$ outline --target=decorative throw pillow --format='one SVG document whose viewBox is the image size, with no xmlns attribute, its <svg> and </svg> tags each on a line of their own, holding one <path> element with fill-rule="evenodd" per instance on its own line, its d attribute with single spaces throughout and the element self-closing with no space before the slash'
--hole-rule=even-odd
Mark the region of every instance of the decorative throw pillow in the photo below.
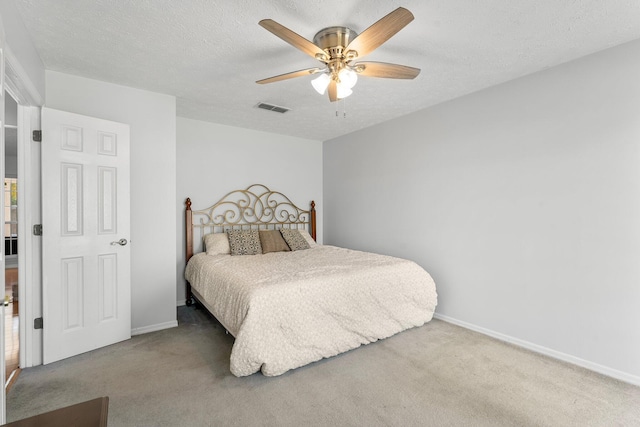
<svg viewBox="0 0 640 427">
<path fill-rule="evenodd" d="M 207 255 L 230 254 L 230 250 L 229 239 L 226 233 L 212 233 L 204 236 L 204 240 L 205 248 Z"/>
<path fill-rule="evenodd" d="M 294 229 L 281 229 L 280 231 L 284 239 L 289 247 L 292 251 L 308 249 L 310 248 L 310 246 L 302 235 L 298 230 Z"/>
<path fill-rule="evenodd" d="M 230 246 L 231 255 L 252 255 L 261 254 L 262 252 L 258 230 L 231 230 L 227 232 Z"/>
<path fill-rule="evenodd" d="M 317 245 L 317 242 L 314 240 L 306 229 L 298 229 L 298 230 L 305 240 L 306 240 L 310 247 L 313 247 Z"/>
<path fill-rule="evenodd" d="M 290 251 L 290 249 L 283 238 L 281 233 L 277 230 L 260 230 L 259 233 L 260 242 L 262 247 L 262 252 L 264 253 L 286 251 Z"/>
</svg>

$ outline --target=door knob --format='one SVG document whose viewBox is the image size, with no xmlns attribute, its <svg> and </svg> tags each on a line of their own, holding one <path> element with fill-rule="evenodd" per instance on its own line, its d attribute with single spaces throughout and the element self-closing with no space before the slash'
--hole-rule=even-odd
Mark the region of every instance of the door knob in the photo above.
<svg viewBox="0 0 640 427">
<path fill-rule="evenodd" d="M 111 245 L 117 245 L 124 246 L 128 243 L 127 239 L 123 238 L 122 237 L 119 241 L 115 241 L 111 242 Z"/>
</svg>

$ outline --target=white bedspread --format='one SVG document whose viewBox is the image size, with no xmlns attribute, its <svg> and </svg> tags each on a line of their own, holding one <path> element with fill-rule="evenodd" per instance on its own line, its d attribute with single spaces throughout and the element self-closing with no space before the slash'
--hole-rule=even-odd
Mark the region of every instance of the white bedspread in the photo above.
<svg viewBox="0 0 640 427">
<path fill-rule="evenodd" d="M 264 375 L 274 376 L 323 358 L 330 357 L 371 342 L 388 337 L 406 329 L 422 325 L 432 319 L 437 302 L 436 286 L 429 274 L 415 263 L 407 260 L 324 245 L 319 245 L 310 249 L 291 252 L 281 252 L 250 256 L 241 256 L 197 254 L 188 262 L 185 277 L 211 307 L 215 316 L 236 339 L 232 350 L 230 368 L 235 376 L 246 376 L 261 370 Z"/>
</svg>

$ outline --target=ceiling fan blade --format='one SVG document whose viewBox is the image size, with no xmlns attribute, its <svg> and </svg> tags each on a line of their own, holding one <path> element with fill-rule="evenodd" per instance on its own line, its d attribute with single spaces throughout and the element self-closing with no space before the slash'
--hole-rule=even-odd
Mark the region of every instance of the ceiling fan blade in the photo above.
<svg viewBox="0 0 640 427">
<path fill-rule="evenodd" d="M 338 101 L 337 92 L 337 85 L 336 80 L 332 79 L 329 84 L 328 89 L 329 98 L 331 102 L 333 102 Z"/>
<path fill-rule="evenodd" d="M 421 70 L 420 69 L 403 65 L 379 62 L 360 62 L 353 65 L 354 68 L 359 75 L 370 77 L 402 79 L 413 79 L 418 76 Z"/>
<path fill-rule="evenodd" d="M 259 25 L 266 29 L 278 37 L 295 47 L 307 54 L 317 59 L 323 58 L 327 57 L 326 53 L 319 47 L 315 44 L 282 25 L 270 19 L 264 19 L 259 22 Z"/>
<path fill-rule="evenodd" d="M 408 24 L 414 19 L 413 13 L 404 8 L 400 7 L 395 10 L 376 22 L 361 33 L 349 44 L 345 50 L 347 52 L 350 50 L 358 52 L 358 57 L 362 57 L 368 54 L 384 43 Z"/>
<path fill-rule="evenodd" d="M 266 84 L 289 79 L 308 75 L 313 74 L 321 70 L 318 68 L 312 68 L 308 69 L 300 70 L 279 75 L 256 81 L 256 83 L 261 84 Z"/>
</svg>

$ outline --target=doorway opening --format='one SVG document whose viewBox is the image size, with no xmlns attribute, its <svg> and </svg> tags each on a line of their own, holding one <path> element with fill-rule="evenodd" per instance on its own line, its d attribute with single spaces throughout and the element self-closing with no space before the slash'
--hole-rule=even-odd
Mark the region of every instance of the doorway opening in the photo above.
<svg viewBox="0 0 640 427">
<path fill-rule="evenodd" d="M 18 105 L 16 101 L 9 93 L 5 91 L 5 150 L 4 154 L 5 162 L 4 191 L 4 222 L 5 284 L 4 303 L 5 309 L 5 372 L 6 384 L 10 384 L 19 367 L 20 344 L 18 278 L 19 269 L 18 260 L 18 151 Z"/>
</svg>

